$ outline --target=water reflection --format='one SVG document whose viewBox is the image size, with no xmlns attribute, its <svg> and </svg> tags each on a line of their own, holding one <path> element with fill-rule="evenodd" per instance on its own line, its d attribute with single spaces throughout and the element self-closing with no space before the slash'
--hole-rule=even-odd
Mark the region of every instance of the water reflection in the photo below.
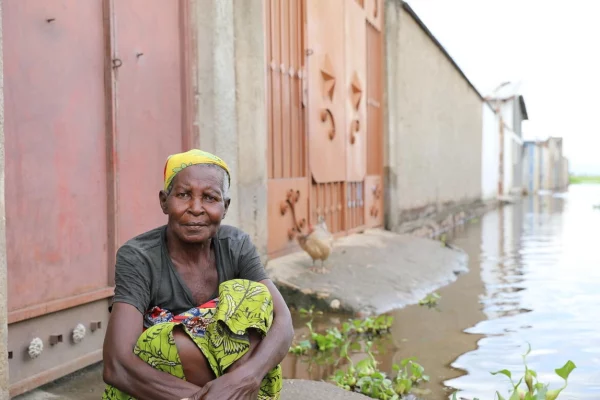
<svg viewBox="0 0 600 400">
<path fill-rule="evenodd" d="M 466 375 L 446 381 L 447 385 L 461 389 L 464 397 L 491 398 L 490 388 L 508 389 L 508 385 L 500 378 L 491 376 L 488 372 L 506 368 L 516 373 L 522 372 L 521 354 L 526 348 L 525 342 L 530 342 L 534 350 L 528 359 L 531 367 L 541 373 L 541 378 L 556 385 L 560 385 L 560 379 L 554 376 L 553 369 L 562 365 L 570 358 L 579 366 L 570 379 L 568 388 L 564 393 L 564 399 L 600 399 L 600 322 L 595 316 L 600 306 L 600 254 L 595 247 L 598 243 L 594 228 L 600 226 L 600 212 L 595 212 L 591 206 L 600 199 L 600 186 L 573 186 L 567 195 L 548 195 L 530 198 L 522 203 L 488 215 L 482 221 L 481 278 L 486 288 L 482 301 L 485 319 L 465 331 L 484 336 L 477 344 L 477 349 L 466 353 L 456 359 L 452 366 L 467 371 Z M 462 240 L 470 241 L 470 237 L 456 240 L 458 246 Z M 499 244 L 493 244 L 495 237 Z"/>
</svg>

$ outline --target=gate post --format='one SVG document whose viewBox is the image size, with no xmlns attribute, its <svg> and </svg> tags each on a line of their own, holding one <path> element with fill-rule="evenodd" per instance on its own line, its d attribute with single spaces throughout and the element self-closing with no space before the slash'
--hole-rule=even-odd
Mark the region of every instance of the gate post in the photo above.
<svg viewBox="0 0 600 400">
<path fill-rule="evenodd" d="M 402 11 L 402 0 L 385 0 L 385 10 L 384 14 L 385 20 L 385 62 L 384 97 L 385 101 L 384 116 L 384 149 L 385 215 L 384 220 L 385 228 L 392 231 L 398 227 L 400 221 L 399 202 L 401 195 L 398 191 L 398 172 L 397 139 L 400 135 L 401 123 L 396 116 L 400 102 L 401 93 L 399 89 L 401 81 L 399 66 L 401 62 L 400 39 L 400 15 Z"/>
<path fill-rule="evenodd" d="M 251 236 L 261 255 L 265 255 L 267 251 L 268 224 L 267 189 L 267 142 L 266 73 L 264 4 L 264 0 L 234 0 L 235 69 L 236 85 L 236 115 L 238 131 L 237 143 L 238 169 L 237 183 L 239 200 L 238 205 L 240 226 Z"/>
<path fill-rule="evenodd" d="M 7 312 L 7 271 L 6 248 L 6 237 L 5 230 L 6 226 L 5 209 L 5 187 L 4 182 L 5 172 L 4 168 L 5 162 L 4 139 L 4 103 L 3 64 L 3 52 L 2 45 L 3 41 L 2 30 L 2 2 L 0 2 L 0 400 L 9 399 L 8 343 Z"/>
<path fill-rule="evenodd" d="M 249 234 L 261 254 L 266 255 L 267 237 L 267 144 L 266 75 L 264 16 L 263 0 L 232 0 L 216 1 L 192 0 L 192 28 L 195 45 L 195 83 L 197 87 L 195 116 L 199 134 L 198 143 L 202 149 L 212 152 L 225 160 L 232 170 L 231 205 L 224 223 L 239 227 Z"/>
</svg>

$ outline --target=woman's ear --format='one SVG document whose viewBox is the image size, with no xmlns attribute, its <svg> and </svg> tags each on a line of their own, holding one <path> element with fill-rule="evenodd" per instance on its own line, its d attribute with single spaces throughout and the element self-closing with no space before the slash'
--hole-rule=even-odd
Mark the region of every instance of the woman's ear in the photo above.
<svg viewBox="0 0 600 400">
<path fill-rule="evenodd" d="M 167 214 L 168 212 L 167 202 L 168 194 L 163 190 L 162 189 L 159 193 L 159 200 L 161 208 L 164 214 Z"/>
<path fill-rule="evenodd" d="M 230 199 L 228 198 L 224 200 L 224 208 L 223 219 L 224 219 L 227 213 L 230 203 Z"/>
</svg>

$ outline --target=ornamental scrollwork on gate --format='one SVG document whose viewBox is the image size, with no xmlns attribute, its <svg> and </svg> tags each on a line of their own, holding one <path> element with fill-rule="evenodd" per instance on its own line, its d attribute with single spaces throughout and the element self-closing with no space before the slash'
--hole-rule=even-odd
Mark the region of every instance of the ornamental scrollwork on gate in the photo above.
<svg viewBox="0 0 600 400">
<path fill-rule="evenodd" d="M 293 226 L 288 229 L 288 237 L 291 241 L 297 234 L 302 234 L 302 229 L 306 224 L 306 219 L 304 218 L 298 220 L 296 216 L 295 209 L 295 204 L 299 201 L 300 195 L 300 191 L 291 189 L 286 193 L 286 199 L 281 202 L 280 209 L 281 215 L 284 216 L 289 208 L 293 219 Z"/>
</svg>

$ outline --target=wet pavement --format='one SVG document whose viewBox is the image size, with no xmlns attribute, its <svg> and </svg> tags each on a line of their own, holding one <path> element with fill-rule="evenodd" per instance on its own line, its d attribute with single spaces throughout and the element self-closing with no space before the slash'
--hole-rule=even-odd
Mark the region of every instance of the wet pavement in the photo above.
<svg viewBox="0 0 600 400">
<path fill-rule="evenodd" d="M 432 379 L 427 386 L 432 392 L 426 399 L 437 400 L 448 399 L 451 392 L 457 388 L 463 398 L 493 399 L 496 389 L 504 393 L 509 387 L 506 378 L 488 373 L 506 368 L 516 373 L 523 373 L 522 355 L 530 342 L 532 350 L 527 362 L 551 388 L 559 388 L 562 382 L 554 373 L 554 369 L 562 366 L 570 358 L 578 367 L 571 375 L 568 387 L 559 398 L 563 400 L 600 399 L 600 321 L 597 317 L 600 306 L 600 255 L 599 246 L 600 210 L 592 207 L 600 202 L 600 185 L 572 186 L 568 193 L 530 197 L 492 212 L 455 230 L 449 241 L 469 254 L 469 272 L 460 276 L 457 281 L 439 290 L 441 297 L 438 309 L 410 306 L 391 313 L 395 318 L 391 336 L 377 357 L 381 362 L 380 369 L 390 372 L 392 364 L 406 357 L 416 356 Z M 325 379 L 333 373 L 335 367 L 324 365 L 312 365 L 310 370 L 306 361 L 290 355 L 283 366 L 286 377 Z M 314 321 L 317 326 L 339 323 L 346 317 L 326 316 Z M 308 331 L 301 326 L 307 321 L 298 316 L 296 323 L 299 335 Z"/>
<path fill-rule="evenodd" d="M 332 252 L 326 263 L 327 273 L 323 274 L 308 271 L 313 262 L 307 253 L 301 251 L 269 261 L 267 268 L 270 277 L 287 301 L 288 306 L 298 309 L 313 306 L 320 310 L 332 311 L 366 315 L 379 314 L 411 304 L 415 304 L 430 292 L 455 281 L 458 275 L 467 271 L 468 258 L 462 250 L 447 248 L 438 241 L 412 236 L 398 234 L 378 229 L 372 229 L 364 232 L 337 239 Z"/>
</svg>

